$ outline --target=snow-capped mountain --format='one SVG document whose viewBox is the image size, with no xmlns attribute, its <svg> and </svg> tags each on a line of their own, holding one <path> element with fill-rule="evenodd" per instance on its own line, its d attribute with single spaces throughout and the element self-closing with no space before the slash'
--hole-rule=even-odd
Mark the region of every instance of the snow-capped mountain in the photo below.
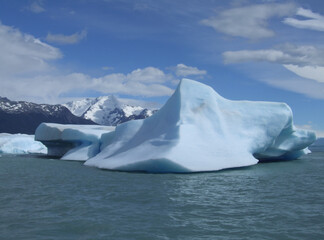
<svg viewBox="0 0 324 240">
<path fill-rule="evenodd" d="M 149 109 L 139 106 L 133 106 L 123 103 L 114 96 L 104 96 L 93 99 L 89 98 L 70 102 L 64 104 L 74 115 L 88 119 L 92 121 L 101 125 L 115 126 L 116 125 L 130 120 L 139 119 L 143 119 L 148 117 L 152 115 L 157 110 L 153 110 Z"/>
<path fill-rule="evenodd" d="M 24 101 L 12 101 L 4 97 L 0 97 L 0 132 L 11 133 L 18 133 L 33 134 L 40 123 L 45 122 L 57 123 L 66 124 L 95 124 L 94 122 L 85 119 L 74 115 L 65 107 L 61 105 L 38 104 Z"/>
</svg>

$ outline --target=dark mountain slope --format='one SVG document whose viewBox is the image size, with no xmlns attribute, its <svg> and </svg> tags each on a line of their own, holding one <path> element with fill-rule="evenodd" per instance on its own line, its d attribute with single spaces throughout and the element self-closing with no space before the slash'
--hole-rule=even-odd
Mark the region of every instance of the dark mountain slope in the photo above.
<svg viewBox="0 0 324 240">
<path fill-rule="evenodd" d="M 85 119 L 74 115 L 65 107 L 61 105 L 38 104 L 22 101 L 12 101 L 6 98 L 0 97 L 0 132 L 11 133 L 18 133 L 33 134 L 40 123 L 45 122 L 57 123 L 66 124 L 96 124 L 90 120 Z"/>
</svg>

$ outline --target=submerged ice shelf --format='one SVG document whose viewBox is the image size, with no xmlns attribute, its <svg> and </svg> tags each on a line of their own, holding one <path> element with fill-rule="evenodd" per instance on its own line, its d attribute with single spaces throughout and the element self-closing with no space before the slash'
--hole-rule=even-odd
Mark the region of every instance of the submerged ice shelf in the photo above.
<svg viewBox="0 0 324 240">
<path fill-rule="evenodd" d="M 156 113 L 147 119 L 130 121 L 117 126 L 115 130 L 102 128 L 95 134 L 84 126 L 71 129 L 67 127 L 56 141 L 71 144 L 69 138 L 73 138 L 74 147 L 62 159 L 69 159 L 86 160 L 85 165 L 106 169 L 128 171 L 165 172 L 188 172 L 211 171 L 252 165 L 257 163 L 259 159 L 265 160 L 286 159 L 295 159 L 308 152 L 307 147 L 314 142 L 316 138 L 313 132 L 296 129 L 293 124 L 292 112 L 288 105 L 283 103 L 242 101 L 233 101 L 223 98 L 210 87 L 192 80 L 183 79 L 174 93 L 163 107 Z M 62 132 L 59 125 L 42 124 L 36 131 L 36 140 L 41 140 L 46 146 L 46 138 L 56 131 Z"/>
</svg>

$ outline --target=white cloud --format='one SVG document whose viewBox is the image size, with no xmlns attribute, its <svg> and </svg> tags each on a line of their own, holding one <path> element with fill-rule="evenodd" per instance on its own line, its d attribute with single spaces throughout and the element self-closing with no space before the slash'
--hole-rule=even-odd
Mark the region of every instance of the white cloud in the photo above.
<svg viewBox="0 0 324 240">
<path fill-rule="evenodd" d="M 275 35 L 273 31 L 267 28 L 267 22 L 270 18 L 287 16 L 295 12 L 296 8 L 294 4 L 288 4 L 266 4 L 254 5 L 229 9 L 222 12 L 215 17 L 208 18 L 201 21 L 202 24 L 212 27 L 216 30 L 232 36 L 242 37 L 252 39 L 258 39 L 262 38 L 271 37 Z"/>
<path fill-rule="evenodd" d="M 284 65 L 284 67 L 297 75 L 301 77 L 314 80 L 321 83 L 324 83 L 324 67 L 316 66 L 302 66 L 302 67 L 295 65 L 290 64 L 288 65 Z"/>
<path fill-rule="evenodd" d="M 2 79 L 9 75 L 17 75 L 28 74 L 34 72 L 39 72 L 48 71 L 51 67 L 48 63 L 48 61 L 57 59 L 61 57 L 62 55 L 59 49 L 53 47 L 28 34 L 21 33 L 19 30 L 2 24 L 0 23 L 0 75 Z"/>
<path fill-rule="evenodd" d="M 88 89 L 96 90 L 106 94 L 110 93 L 114 93 L 125 94 L 135 96 L 153 97 L 160 96 L 170 96 L 173 92 L 173 90 L 164 84 L 169 83 L 173 80 L 172 76 L 166 74 L 159 69 L 152 67 L 148 67 L 143 69 L 137 69 L 128 74 L 117 73 L 111 74 L 98 78 L 93 78 L 91 84 L 88 85 Z"/>
<path fill-rule="evenodd" d="M 135 82 L 144 83 L 162 83 L 172 79 L 172 76 L 166 75 L 164 72 L 157 68 L 151 67 L 147 67 L 143 69 L 137 69 L 133 71 L 126 76 L 128 80 Z"/>
<path fill-rule="evenodd" d="M 312 98 L 320 99 L 324 99 L 324 84 L 314 81 L 305 79 L 297 78 L 299 77 L 288 79 L 289 78 L 282 79 L 279 77 L 275 79 L 265 79 L 261 80 L 272 86 L 294 92 L 302 94 Z"/>
<path fill-rule="evenodd" d="M 299 66 L 317 66 L 319 65 L 324 66 L 324 49 L 319 49 L 313 46 L 296 46 L 291 44 L 287 44 L 274 49 L 250 50 L 231 51 L 227 51 L 223 53 L 224 63 L 236 63 L 256 61 L 262 61 L 283 64 L 291 64 Z"/>
<path fill-rule="evenodd" d="M 289 25 L 297 28 L 314 30 L 319 31 L 324 31 L 324 16 L 321 15 L 313 12 L 310 10 L 302 8 L 298 8 L 296 15 L 299 16 L 303 17 L 308 19 L 285 18 L 283 22 Z"/>
<path fill-rule="evenodd" d="M 40 41 L 31 35 L 25 34 L 18 30 L 0 23 L 0 96 L 4 96 L 14 100 L 27 100 L 39 102 L 59 102 L 62 95 L 67 96 L 71 93 L 84 93 L 88 91 L 95 91 L 104 94 L 124 94 L 132 96 L 154 97 L 157 96 L 167 96 L 172 94 L 173 90 L 169 86 L 175 78 L 171 75 L 167 74 L 158 68 L 148 67 L 134 70 L 127 74 L 119 73 L 110 74 L 97 78 L 92 77 L 81 73 L 76 73 L 64 74 L 54 67 L 52 61 L 62 57 L 60 50 Z"/>
<path fill-rule="evenodd" d="M 35 1 L 34 1 L 26 8 L 30 11 L 36 13 L 40 13 L 46 11 L 44 7 L 43 6 L 43 1 L 41 0 L 37 0 Z"/>
<path fill-rule="evenodd" d="M 228 64 L 229 63 L 237 63 L 255 61 L 260 61 L 277 62 L 282 61 L 285 59 L 289 58 L 289 56 L 280 51 L 272 49 L 265 49 L 261 50 L 249 50 L 231 51 L 227 51 L 223 53 L 224 62 Z"/>
<path fill-rule="evenodd" d="M 78 32 L 71 35 L 55 34 L 48 33 L 45 40 L 51 43 L 64 44 L 74 44 L 79 42 L 87 36 L 87 31 L 85 30 L 80 31 L 82 32 Z"/>
<path fill-rule="evenodd" d="M 205 70 L 200 70 L 196 67 L 186 66 L 188 65 L 182 64 L 176 64 L 178 65 L 174 68 L 173 68 L 177 76 L 181 76 L 184 77 L 192 75 L 206 75 L 207 73 L 207 71 Z"/>
<path fill-rule="evenodd" d="M 280 74 L 275 80 L 276 73 L 271 73 L 272 79 L 261 77 L 260 80 L 266 82 L 272 86 L 298 93 L 303 94 L 312 98 L 324 99 L 324 49 L 322 48 L 310 45 L 303 45 L 285 44 L 268 49 L 229 51 L 223 52 L 223 59 L 226 64 L 250 62 L 266 62 L 280 65 L 295 75 L 288 74 L 288 78 L 283 78 Z M 324 31 L 324 16 L 302 8 L 298 8 L 293 4 L 265 4 L 261 5 L 254 5 L 246 7 L 237 7 L 222 12 L 216 17 L 204 20 L 203 23 L 214 28 L 216 30 L 233 36 L 237 36 L 255 39 L 273 36 L 274 32 L 267 28 L 267 23 L 270 18 L 277 17 L 286 17 L 282 22 L 286 24 L 298 28 L 310 29 L 320 31 Z M 301 18 L 289 17 L 290 13 Z"/>
<path fill-rule="evenodd" d="M 300 93 L 312 98 L 324 99 L 324 49 L 319 49 L 313 46 L 296 46 L 291 44 L 287 44 L 274 49 L 252 50 L 230 51 L 223 53 L 225 63 L 258 62 L 267 62 L 279 64 L 296 75 L 293 79 L 279 77 L 276 79 L 269 80 L 268 77 L 259 79 L 271 85 L 276 87 L 294 92 Z"/>
</svg>

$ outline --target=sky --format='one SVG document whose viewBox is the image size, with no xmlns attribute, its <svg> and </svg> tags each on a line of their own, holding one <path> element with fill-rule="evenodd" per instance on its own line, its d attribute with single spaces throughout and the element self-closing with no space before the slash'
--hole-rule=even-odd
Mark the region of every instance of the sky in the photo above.
<svg viewBox="0 0 324 240">
<path fill-rule="evenodd" d="M 74 0 L 0 0 L 0 96 L 15 100 L 23 100 L 41 103 L 62 103 L 72 100 L 113 94 L 132 102 L 164 104 L 182 78 L 193 79 L 209 85 L 223 97 L 234 100 L 244 100 L 286 102 L 293 109 L 295 126 L 316 131 L 318 136 L 324 137 L 324 0 L 277 1 L 273 0 L 235 0 L 231 1 L 211 0 Z"/>
</svg>

